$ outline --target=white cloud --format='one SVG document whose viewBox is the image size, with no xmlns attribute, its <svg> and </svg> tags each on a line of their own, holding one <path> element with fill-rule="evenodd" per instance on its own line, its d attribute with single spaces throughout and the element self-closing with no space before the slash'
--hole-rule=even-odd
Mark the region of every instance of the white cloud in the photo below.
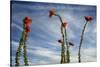
<svg viewBox="0 0 100 67">
<path fill-rule="evenodd" d="M 16 27 L 18 29 L 22 31 L 24 29 L 18 25 L 14 23 L 12 23 L 12 27 Z"/>
<path fill-rule="evenodd" d="M 83 55 L 91 56 L 96 57 L 96 48 L 92 48 L 94 47 L 90 48 L 85 48 L 84 50 L 84 48 L 81 50 Z"/>
<path fill-rule="evenodd" d="M 96 52 L 96 48 L 90 47 L 92 48 L 82 48 L 81 53 L 81 61 L 84 62 L 95 62 L 96 60 L 96 55 L 97 57 Z M 74 63 L 78 62 L 78 54 L 77 56 L 78 52 L 77 54 L 78 49 L 77 51 L 72 51 L 71 56 L 71 62 Z"/>
<path fill-rule="evenodd" d="M 97 28 L 94 28 L 93 32 L 96 33 L 97 33 Z"/>
<path fill-rule="evenodd" d="M 45 62 L 49 63 L 49 64 L 58 63 L 60 62 L 60 52 L 53 51 L 47 48 L 43 48 L 43 47 L 34 47 L 35 48 L 35 50 L 28 49 L 28 53 L 34 54 L 33 55 L 36 55 L 41 57 L 47 58 L 47 60 L 46 59 L 44 59 Z M 42 61 L 41 59 L 39 61 L 37 60 L 38 63 L 37 64 L 43 64 L 40 61 Z M 38 59 L 38 58 L 37 58 Z M 32 63 L 32 62 L 31 63 Z M 34 63 L 34 62 L 33 62 Z"/>
</svg>

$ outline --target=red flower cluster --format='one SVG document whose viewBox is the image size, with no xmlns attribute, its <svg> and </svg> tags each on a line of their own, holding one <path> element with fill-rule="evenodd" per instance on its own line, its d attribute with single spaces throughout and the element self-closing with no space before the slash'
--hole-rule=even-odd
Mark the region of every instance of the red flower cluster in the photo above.
<svg viewBox="0 0 100 67">
<path fill-rule="evenodd" d="M 49 11 L 49 17 L 55 16 L 56 15 L 56 11 L 53 9 Z"/>
<path fill-rule="evenodd" d="M 24 21 L 25 27 L 25 31 L 26 33 L 30 32 L 30 26 L 32 22 L 31 18 L 27 16 L 26 16 L 23 21 Z"/>
<path fill-rule="evenodd" d="M 67 22 L 64 22 L 63 25 L 64 28 L 66 28 L 68 24 Z"/>
<path fill-rule="evenodd" d="M 59 43 L 63 43 L 63 41 L 62 40 L 58 40 Z"/>
<path fill-rule="evenodd" d="M 25 28 L 25 32 L 30 32 L 31 31 L 30 26 L 26 26 Z"/>
<path fill-rule="evenodd" d="M 85 16 L 85 20 L 88 21 L 94 20 L 93 19 L 93 17 L 91 16 Z"/>
<path fill-rule="evenodd" d="M 23 21 L 24 21 L 25 26 L 26 25 L 30 25 L 32 22 L 31 18 L 27 16 L 26 16 Z"/>
</svg>

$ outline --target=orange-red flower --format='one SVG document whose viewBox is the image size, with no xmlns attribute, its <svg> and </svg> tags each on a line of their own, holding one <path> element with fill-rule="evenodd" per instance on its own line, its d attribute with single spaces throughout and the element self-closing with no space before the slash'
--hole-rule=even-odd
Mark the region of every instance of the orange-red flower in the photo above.
<svg viewBox="0 0 100 67">
<path fill-rule="evenodd" d="M 63 43 L 63 41 L 62 40 L 58 40 L 59 43 Z"/>
<path fill-rule="evenodd" d="M 68 23 L 66 22 L 65 23 L 64 21 L 63 26 L 65 29 L 68 25 Z"/>
<path fill-rule="evenodd" d="M 30 26 L 26 26 L 25 29 L 26 34 L 27 33 L 31 31 Z"/>
<path fill-rule="evenodd" d="M 88 21 L 94 20 L 93 19 L 93 17 L 91 16 L 85 16 L 85 20 Z"/>
<path fill-rule="evenodd" d="M 27 16 L 26 16 L 23 21 L 24 21 L 25 26 L 26 25 L 30 25 L 32 22 L 31 18 Z"/>
<path fill-rule="evenodd" d="M 56 11 L 53 9 L 49 11 L 49 17 L 55 16 L 56 15 Z"/>
</svg>

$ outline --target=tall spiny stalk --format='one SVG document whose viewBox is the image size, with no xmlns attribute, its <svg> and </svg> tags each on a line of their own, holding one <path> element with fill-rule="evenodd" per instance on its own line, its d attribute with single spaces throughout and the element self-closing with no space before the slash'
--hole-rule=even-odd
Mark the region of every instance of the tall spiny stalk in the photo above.
<svg viewBox="0 0 100 67">
<path fill-rule="evenodd" d="M 81 36 L 79 48 L 78 55 L 78 59 L 79 59 L 78 61 L 80 64 L 81 60 L 81 54 L 80 53 L 83 40 L 83 37 L 84 33 L 87 23 L 88 22 L 86 22 L 83 28 Z"/>
<path fill-rule="evenodd" d="M 61 26 L 61 32 L 63 40 L 61 48 L 61 64 L 66 62 L 65 59 L 65 47 L 64 42 L 65 44 L 64 39 L 64 33 L 62 23 Z"/>
<path fill-rule="evenodd" d="M 21 40 L 20 38 L 19 46 L 16 53 L 16 59 L 15 57 L 16 62 L 15 60 L 16 63 L 15 66 L 19 66 L 20 62 L 19 63 L 20 59 L 21 49 L 23 45 L 24 35 L 25 31 L 23 29 Z M 24 26 L 23 27 L 24 29 Z"/>
<path fill-rule="evenodd" d="M 67 42 L 67 33 L 66 33 L 66 28 L 64 29 L 64 27 L 63 27 L 63 21 L 60 15 L 56 14 L 56 11 L 55 10 L 51 10 L 49 11 L 49 17 L 56 16 L 60 19 L 60 22 L 61 22 L 61 35 L 62 35 L 62 39 L 61 42 L 59 41 L 62 45 L 61 45 L 61 62 L 60 62 L 62 64 L 62 63 L 66 63 L 66 62 L 69 63 L 70 62 L 70 59 L 69 59 L 71 57 L 69 56 L 69 47 Z M 67 51 L 66 51 L 67 56 L 65 55 L 65 43 L 67 47 Z M 66 57 L 68 58 L 66 59 Z M 66 61 L 67 60 L 67 61 Z"/>
<path fill-rule="evenodd" d="M 26 43 L 28 34 L 30 31 L 30 25 L 32 21 L 29 17 L 25 17 L 23 24 L 23 29 L 22 36 L 20 40 L 18 50 L 17 48 L 16 56 L 15 61 L 16 59 L 15 66 L 19 66 L 20 64 L 20 62 L 18 61 L 20 61 L 21 49 L 23 46 L 24 52 L 23 51 L 24 56 L 23 54 L 24 58 L 24 65 L 27 66 L 28 64 L 27 54 L 26 47 Z"/>
<path fill-rule="evenodd" d="M 66 51 L 66 59 L 67 61 L 65 62 L 69 63 L 70 61 L 70 55 L 69 48 L 69 44 L 67 38 L 67 32 L 65 27 L 65 38 L 67 50 Z"/>
<path fill-rule="evenodd" d="M 26 48 L 27 50 L 26 46 L 27 36 L 26 35 L 28 35 L 28 33 L 26 33 L 25 38 L 23 47 L 24 51 L 24 65 L 26 66 L 30 65 L 28 63 L 27 52 Z"/>
<path fill-rule="evenodd" d="M 85 16 L 86 23 L 85 24 L 82 30 L 80 42 L 78 53 L 78 62 L 81 63 L 81 55 L 80 52 L 81 54 L 81 50 L 83 39 L 84 33 L 86 26 L 89 21 L 91 22 L 92 19 L 93 21 L 93 17 L 91 16 Z"/>
<path fill-rule="evenodd" d="M 61 26 L 61 32 L 63 41 L 62 44 L 61 51 L 62 49 L 61 54 L 61 64 L 66 62 L 66 61 L 65 57 L 66 59 L 65 52 L 65 38 L 64 31 L 62 17 L 61 19 L 60 15 L 55 15 L 58 16 L 59 20 L 60 18 Z"/>
</svg>

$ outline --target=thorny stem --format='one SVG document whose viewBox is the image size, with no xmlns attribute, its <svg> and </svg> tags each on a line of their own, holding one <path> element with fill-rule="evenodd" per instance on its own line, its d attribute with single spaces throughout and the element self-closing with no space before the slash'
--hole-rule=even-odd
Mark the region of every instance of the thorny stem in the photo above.
<svg viewBox="0 0 100 67">
<path fill-rule="evenodd" d="M 63 24 L 62 17 L 61 19 L 60 15 L 55 15 L 58 16 L 59 20 L 60 18 L 61 26 L 61 32 L 63 40 L 63 42 L 61 48 L 61 64 L 66 62 L 65 57 L 65 47 L 64 43 L 65 43 L 64 39 L 64 35 Z"/>
<path fill-rule="evenodd" d="M 61 53 L 61 63 L 65 63 L 65 52 L 64 39 L 64 34 L 62 24 L 61 26 L 61 32 L 63 39 L 61 50 L 62 50 Z"/>
<path fill-rule="evenodd" d="M 27 53 L 26 46 L 27 37 L 26 34 L 29 35 L 27 34 L 29 33 L 25 33 L 25 38 L 23 47 L 24 51 L 23 55 L 24 53 L 24 65 L 26 66 L 30 65 L 28 63 Z"/>
<path fill-rule="evenodd" d="M 16 62 L 15 66 L 19 66 L 20 62 L 19 63 L 20 60 L 21 48 L 23 45 L 24 53 L 24 60 L 25 66 L 28 65 L 27 53 L 26 48 L 26 39 L 27 41 L 26 37 L 27 38 L 25 34 L 26 34 L 25 29 L 25 24 L 23 22 L 23 29 L 24 29 L 22 33 L 22 36 L 19 43 L 20 43 L 16 53 L 16 59 L 15 57 Z"/>
<path fill-rule="evenodd" d="M 62 19 L 60 15 L 56 14 L 56 16 L 58 16 L 61 22 L 62 25 L 63 23 Z"/>
<path fill-rule="evenodd" d="M 70 57 L 69 46 L 67 38 L 67 34 L 66 29 L 65 27 L 65 38 L 67 50 L 66 51 L 66 58 L 68 64 L 70 61 Z"/>
<path fill-rule="evenodd" d="M 81 63 L 81 54 L 80 53 L 83 40 L 84 33 L 86 26 L 88 22 L 86 22 L 83 28 L 81 36 L 79 48 L 78 55 L 78 62 Z"/>
<path fill-rule="evenodd" d="M 22 33 L 22 37 L 21 37 L 19 46 L 16 53 L 16 59 L 15 57 L 16 62 L 15 66 L 19 66 L 20 61 L 19 63 L 20 60 L 21 48 L 23 46 L 24 34 L 24 30 Z"/>
</svg>

